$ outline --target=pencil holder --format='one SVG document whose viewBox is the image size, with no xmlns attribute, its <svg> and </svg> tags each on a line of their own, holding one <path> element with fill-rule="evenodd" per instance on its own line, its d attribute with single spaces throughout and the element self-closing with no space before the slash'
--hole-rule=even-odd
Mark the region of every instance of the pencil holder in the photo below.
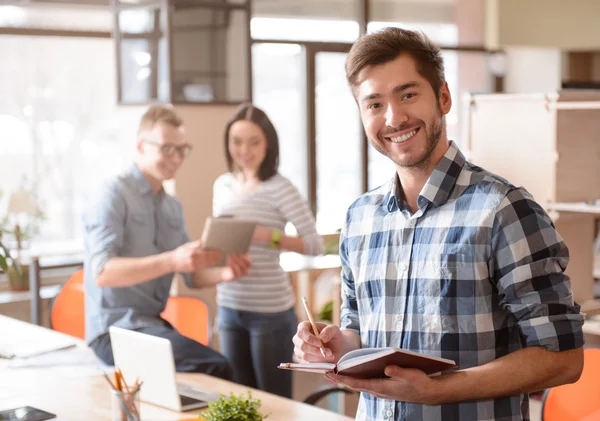
<svg viewBox="0 0 600 421">
<path fill-rule="evenodd" d="M 125 391 L 111 390 L 112 421 L 140 421 L 140 399 L 139 388 L 134 392 L 136 393 Z"/>
</svg>

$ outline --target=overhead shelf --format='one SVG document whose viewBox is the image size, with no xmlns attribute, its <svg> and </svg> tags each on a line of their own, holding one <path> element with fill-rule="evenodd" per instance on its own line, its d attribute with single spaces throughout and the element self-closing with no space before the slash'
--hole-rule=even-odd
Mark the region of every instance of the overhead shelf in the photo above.
<svg viewBox="0 0 600 421">
<path fill-rule="evenodd" d="M 595 214 L 600 215 L 600 206 L 587 204 L 583 202 L 558 202 L 554 203 L 547 203 L 543 206 L 548 210 L 562 212 L 582 213 L 589 214 Z"/>
</svg>

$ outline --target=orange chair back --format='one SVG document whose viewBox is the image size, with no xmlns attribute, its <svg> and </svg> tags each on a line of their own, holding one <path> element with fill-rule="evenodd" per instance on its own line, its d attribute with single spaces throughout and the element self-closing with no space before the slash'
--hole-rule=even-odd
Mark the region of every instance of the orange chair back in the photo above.
<svg viewBox="0 0 600 421">
<path fill-rule="evenodd" d="M 50 319 L 51 329 L 83 339 L 85 339 L 84 285 L 83 284 L 83 269 L 80 269 L 72 275 L 66 283 L 62 287 L 55 299 L 52 305 Z"/>
<path fill-rule="evenodd" d="M 584 366 L 582 374 L 580 378 L 576 383 L 563 385 L 547 390 L 544 396 L 542 410 L 542 420 L 545 421 L 600 421 L 600 349 L 591 348 L 584 350 Z"/>
<path fill-rule="evenodd" d="M 199 299 L 191 297 L 171 296 L 168 300 L 165 310 L 161 313 L 161 317 L 167 321 L 183 335 L 207 346 L 211 345 L 210 344 L 211 335 L 209 317 L 209 311 L 206 303 Z"/>
</svg>

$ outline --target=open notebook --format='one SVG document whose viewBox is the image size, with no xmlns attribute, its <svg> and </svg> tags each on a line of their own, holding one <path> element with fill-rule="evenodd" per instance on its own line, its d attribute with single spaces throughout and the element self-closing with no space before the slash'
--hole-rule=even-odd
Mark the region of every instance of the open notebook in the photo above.
<svg viewBox="0 0 600 421">
<path fill-rule="evenodd" d="M 333 372 L 337 374 L 363 378 L 380 378 L 385 377 L 384 370 L 387 365 L 396 365 L 403 368 L 417 368 L 428 374 L 436 373 L 458 367 L 453 360 L 429 356 L 415 352 L 396 348 L 361 348 L 347 353 L 338 361 L 337 365 L 332 363 L 281 363 L 278 368 L 292 370 L 320 373 Z"/>
</svg>

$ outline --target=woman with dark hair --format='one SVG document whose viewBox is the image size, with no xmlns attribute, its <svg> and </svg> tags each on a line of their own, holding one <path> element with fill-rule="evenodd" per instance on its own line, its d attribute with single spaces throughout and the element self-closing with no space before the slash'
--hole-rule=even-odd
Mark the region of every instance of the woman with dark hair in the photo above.
<svg viewBox="0 0 600 421">
<path fill-rule="evenodd" d="M 242 384 L 291 398 L 291 371 L 277 369 L 278 363 L 289 361 L 293 353 L 292 338 L 296 331 L 297 322 L 294 310 L 295 299 L 288 275 L 279 265 L 279 254 L 282 249 L 309 255 L 320 255 L 323 250 L 323 239 L 317 234 L 314 218 L 306 201 L 290 181 L 278 173 L 279 157 L 278 137 L 275 128 L 264 112 L 250 104 L 242 104 L 226 125 L 224 143 L 229 172 L 220 176 L 214 183 L 213 196 L 213 214 L 218 217 L 224 215 L 258 221 L 249 253 L 252 265 L 247 275 L 234 281 L 217 285 L 218 314 L 217 319 L 220 342 L 220 350 L 229 360 L 233 367 L 235 380 Z M 288 236 L 283 233 L 285 226 L 290 221 L 298 232 L 298 237 Z"/>
</svg>

